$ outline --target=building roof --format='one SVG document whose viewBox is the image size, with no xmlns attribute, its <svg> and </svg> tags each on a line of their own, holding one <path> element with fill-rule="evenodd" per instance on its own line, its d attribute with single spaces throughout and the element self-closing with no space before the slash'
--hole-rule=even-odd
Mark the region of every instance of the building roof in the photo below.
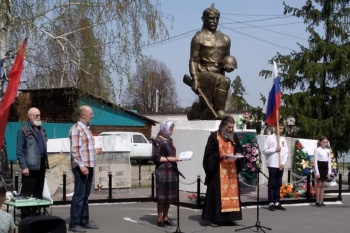
<svg viewBox="0 0 350 233">
<path fill-rule="evenodd" d="M 83 91 L 75 87 L 65 87 L 61 88 L 51 88 L 31 89 L 21 89 L 18 91 L 25 93 L 40 93 L 44 94 L 49 92 L 52 93 L 59 93 L 61 94 L 65 92 L 63 91 L 69 91 L 77 95 L 79 93 L 87 96 L 101 103 L 106 105 L 120 110 L 129 114 L 137 117 L 149 122 L 153 125 L 155 125 L 160 122 L 158 122 L 150 118 L 144 116 L 136 112 L 122 107 L 118 105 L 91 94 Z"/>
</svg>

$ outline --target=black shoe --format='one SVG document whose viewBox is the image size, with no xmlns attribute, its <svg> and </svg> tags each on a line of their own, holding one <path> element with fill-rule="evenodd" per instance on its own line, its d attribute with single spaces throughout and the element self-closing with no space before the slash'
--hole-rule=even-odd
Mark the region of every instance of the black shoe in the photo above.
<svg viewBox="0 0 350 233">
<path fill-rule="evenodd" d="M 80 226 L 85 229 L 99 229 L 99 228 L 96 224 L 89 221 L 88 223 L 81 225 Z"/>
<path fill-rule="evenodd" d="M 315 205 L 317 207 L 321 207 L 321 203 L 320 202 L 316 202 Z"/>
<path fill-rule="evenodd" d="M 237 224 L 233 221 L 226 221 L 221 224 L 219 225 L 228 226 L 237 226 Z"/>
<path fill-rule="evenodd" d="M 271 211 L 275 211 L 275 205 L 271 204 L 268 206 L 268 210 Z"/>
<path fill-rule="evenodd" d="M 169 218 L 168 220 L 164 220 L 163 222 L 165 225 L 172 226 L 176 226 L 175 222 L 174 224 Z"/>
<path fill-rule="evenodd" d="M 320 206 L 325 207 L 327 206 L 322 202 L 321 201 Z"/>
<path fill-rule="evenodd" d="M 75 232 L 86 232 L 86 230 L 85 230 L 79 226 L 70 226 L 68 230 L 68 231 Z"/>
<path fill-rule="evenodd" d="M 278 210 L 286 211 L 286 208 L 285 208 L 280 204 L 276 205 L 275 204 L 275 209 Z"/>
<path fill-rule="evenodd" d="M 210 226 L 214 227 L 218 227 L 219 225 L 219 223 L 215 221 L 211 221 L 210 224 Z"/>
<path fill-rule="evenodd" d="M 162 221 L 158 221 L 157 224 L 158 227 L 166 227 L 165 223 Z"/>
</svg>

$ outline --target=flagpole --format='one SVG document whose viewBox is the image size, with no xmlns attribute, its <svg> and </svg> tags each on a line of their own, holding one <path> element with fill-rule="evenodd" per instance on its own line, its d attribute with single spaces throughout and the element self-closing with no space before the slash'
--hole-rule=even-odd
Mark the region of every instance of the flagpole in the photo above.
<svg viewBox="0 0 350 233">
<path fill-rule="evenodd" d="M 279 123 L 279 109 L 276 109 L 276 131 L 277 131 L 276 133 L 277 147 L 280 147 L 280 139 L 279 141 L 280 136 Z M 281 167 L 281 161 L 280 150 L 278 153 L 278 157 L 279 167 Z"/>
</svg>

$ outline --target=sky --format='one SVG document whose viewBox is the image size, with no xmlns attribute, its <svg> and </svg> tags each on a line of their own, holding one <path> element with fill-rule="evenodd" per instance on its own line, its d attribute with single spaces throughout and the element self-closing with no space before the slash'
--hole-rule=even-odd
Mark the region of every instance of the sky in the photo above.
<svg viewBox="0 0 350 233">
<path fill-rule="evenodd" d="M 283 0 L 187 0 L 159 0 L 162 12 L 173 17 L 172 24 L 168 23 L 169 27 L 169 40 L 154 44 L 143 48 L 143 53 L 165 64 L 169 69 L 176 83 L 179 106 L 184 107 L 191 106 L 197 97 L 188 86 L 183 83 L 182 79 L 184 75 L 189 73 L 190 42 L 196 31 L 200 30 L 202 26 L 202 22 L 201 17 L 204 10 L 213 4 L 221 12 L 218 30 L 231 37 L 231 54 L 237 59 L 238 67 L 235 71 L 225 74 L 230 78 L 232 82 L 237 76 L 241 77 L 243 85 L 247 91 L 244 97 L 248 103 L 254 107 L 263 107 L 263 103 L 260 99 L 260 93 L 266 97 L 272 85 L 272 78 L 265 79 L 259 76 L 259 72 L 264 69 L 269 70 L 273 70 L 273 65 L 268 63 L 278 52 L 283 55 L 289 55 L 293 50 L 299 51 L 298 43 L 307 46 L 308 35 L 305 30 L 306 26 L 301 18 L 283 15 Z M 288 5 L 299 8 L 305 4 L 306 0 L 284 0 Z"/>
</svg>

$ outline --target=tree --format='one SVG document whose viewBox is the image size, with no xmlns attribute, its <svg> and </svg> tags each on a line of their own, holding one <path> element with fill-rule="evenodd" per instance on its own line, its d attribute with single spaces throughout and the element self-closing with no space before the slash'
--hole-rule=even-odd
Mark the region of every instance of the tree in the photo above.
<svg viewBox="0 0 350 233">
<path fill-rule="evenodd" d="M 132 61 L 136 62 L 142 57 L 141 50 L 142 45 L 152 40 L 167 38 L 168 32 L 163 20 L 164 16 L 160 11 L 158 2 L 147 0 L 82 0 L 78 1 L 58 0 L 0 0 L 0 59 L 7 59 L 24 38 L 28 38 L 26 57 L 27 62 L 24 76 L 29 86 L 37 88 L 59 87 L 78 86 L 107 100 L 113 92 L 113 85 L 117 75 L 121 86 L 125 77 L 129 79 Z M 5 72 L 10 66 L 10 60 L 5 66 Z"/>
<path fill-rule="evenodd" d="M 305 5 L 300 9 L 285 5 L 285 14 L 290 14 L 296 17 L 304 19 L 304 23 L 307 25 L 306 29 L 309 33 L 309 46 L 305 47 L 299 44 L 300 51 L 294 51 L 288 55 L 282 55 L 278 53 L 273 59 L 277 61 L 279 67 L 282 71 L 281 78 L 281 86 L 283 90 L 290 90 L 295 92 L 296 88 L 301 91 L 291 94 L 283 94 L 283 104 L 282 115 L 286 117 L 294 117 L 297 131 L 293 131 L 291 136 L 297 137 L 317 139 L 320 135 L 326 135 L 329 139 L 332 147 L 335 153 L 347 152 L 350 148 L 350 100 L 349 96 L 350 78 L 349 79 L 350 66 L 349 27 L 348 28 L 350 8 L 348 0 L 331 0 L 327 1 L 315 0 L 307 0 Z M 262 71 L 261 75 L 266 77 L 272 72 Z"/>
<path fill-rule="evenodd" d="M 132 76 L 127 89 L 123 96 L 124 96 L 123 101 L 126 106 L 130 106 L 137 111 L 145 113 L 156 112 L 156 99 L 158 96 L 158 112 L 171 112 L 178 108 L 178 102 L 174 79 L 165 64 L 151 58 L 145 58 L 137 68 L 136 72 Z"/>
<path fill-rule="evenodd" d="M 28 38 L 25 69 L 20 83 L 27 85 L 21 87 L 42 88 L 69 87 L 73 86 L 110 101 L 114 101 L 115 91 L 114 86 L 117 75 L 121 87 L 125 77 L 129 78 L 132 61 L 136 62 L 142 57 L 141 50 L 142 45 L 154 40 L 167 38 L 168 32 L 164 22 L 164 15 L 159 11 L 159 2 L 148 0 L 81 0 L 77 1 L 63 0 L 0 0 L 0 68 L 4 75 L 0 76 L 0 99 L 2 97 L 7 85 L 7 74 L 11 67 L 16 50 L 25 37 Z M 5 158 L 5 153 L 1 153 L 0 158 Z M 5 171 L 3 166 L 0 170 Z"/>
<path fill-rule="evenodd" d="M 237 76 L 232 83 L 231 86 L 233 90 L 232 95 L 229 95 L 227 106 L 227 110 L 231 111 L 238 110 L 249 110 L 251 107 L 246 101 L 243 96 L 246 94 L 245 89 L 245 87 L 244 87 L 241 79 L 240 76 Z"/>
</svg>

